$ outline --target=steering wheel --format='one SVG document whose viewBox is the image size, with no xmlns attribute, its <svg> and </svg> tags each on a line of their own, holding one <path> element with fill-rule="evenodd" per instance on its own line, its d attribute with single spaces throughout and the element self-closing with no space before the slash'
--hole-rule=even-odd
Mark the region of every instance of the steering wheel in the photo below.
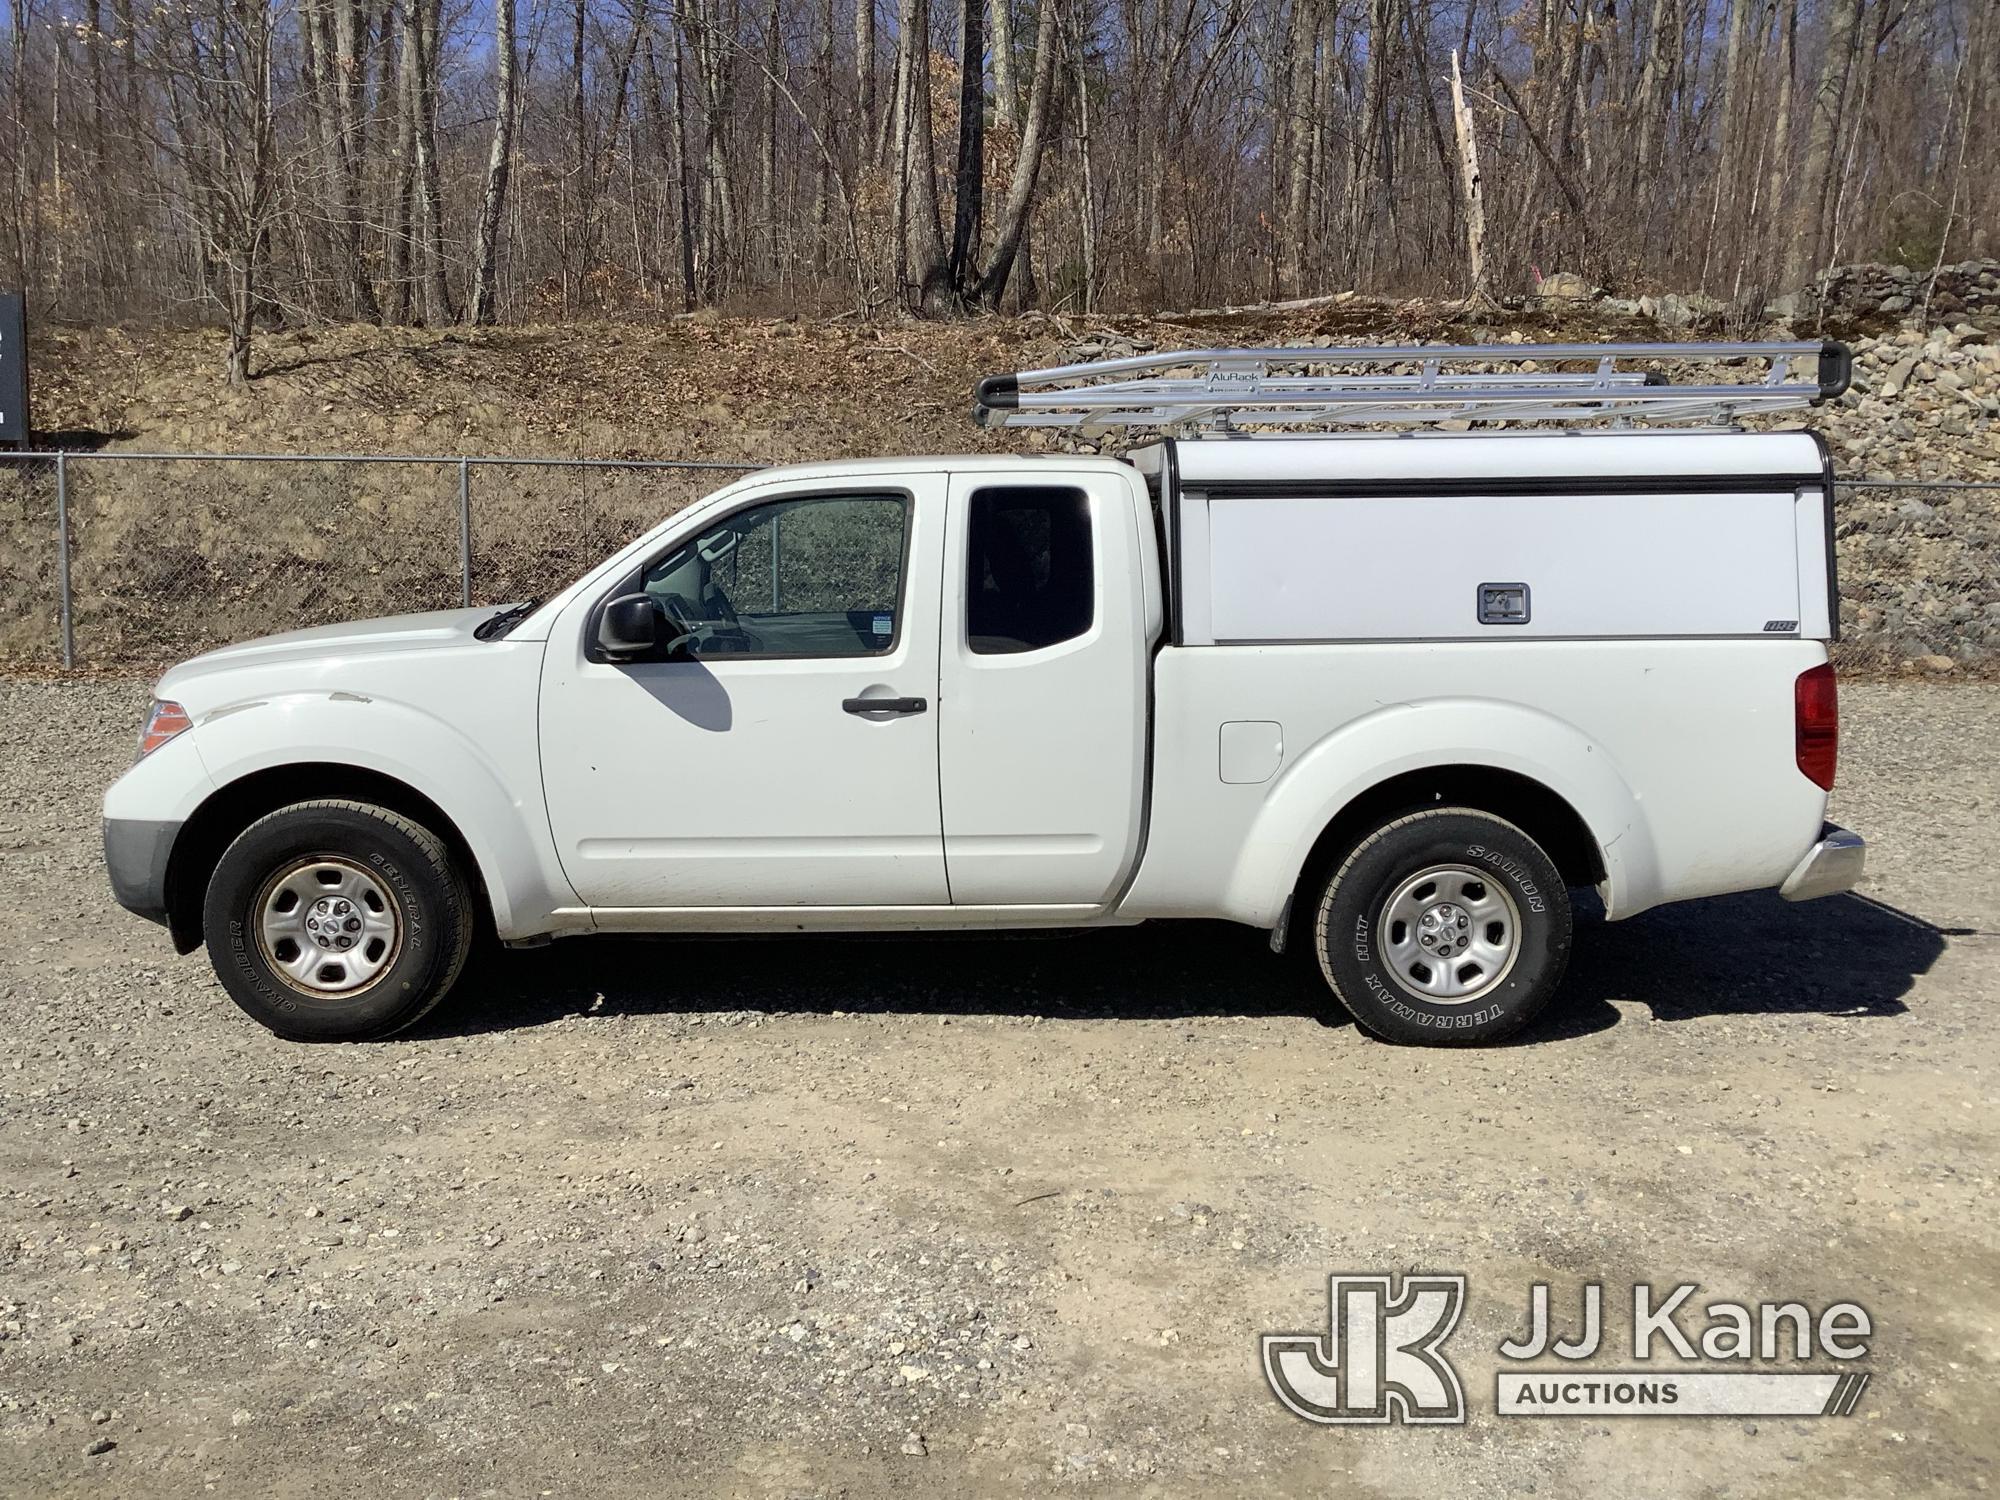
<svg viewBox="0 0 2000 1500">
<path fill-rule="evenodd" d="M 727 594 L 718 586 L 711 583 L 708 590 L 708 595 L 704 602 L 714 608 L 716 621 L 732 630 L 740 630 L 739 616 Z"/>
<path fill-rule="evenodd" d="M 723 619 L 709 619 L 702 617 L 694 605 L 678 592 L 666 592 L 652 596 L 676 633 L 669 647 L 707 640 L 721 640 L 733 643 L 727 648 L 750 653 L 761 649 L 761 642 L 741 626 L 735 611 L 717 591 Z M 690 654 L 700 654 L 690 649 Z"/>
<path fill-rule="evenodd" d="M 696 638 L 702 629 L 712 624 L 696 617 L 694 609 L 683 596 L 675 592 L 664 592 L 652 596 L 660 610 L 674 630 L 675 638 L 669 645 L 678 645 Z"/>
</svg>

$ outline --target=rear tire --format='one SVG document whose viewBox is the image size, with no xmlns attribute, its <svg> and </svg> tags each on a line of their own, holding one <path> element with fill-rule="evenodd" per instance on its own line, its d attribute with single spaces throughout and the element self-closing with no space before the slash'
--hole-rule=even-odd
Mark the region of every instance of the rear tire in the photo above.
<svg viewBox="0 0 2000 1500">
<path fill-rule="evenodd" d="M 1525 832 L 1503 819 L 1471 808 L 1437 808 L 1407 815 L 1372 833 L 1350 852 L 1323 886 L 1315 909 L 1314 944 L 1323 975 L 1336 998 L 1363 1028 L 1386 1041 L 1421 1045 L 1475 1045 L 1496 1041 L 1525 1025 L 1547 1003 L 1560 983 L 1570 952 L 1572 921 L 1567 891 L 1551 859 Z"/>
<path fill-rule="evenodd" d="M 217 977 L 238 1007 L 279 1035 L 302 1042 L 385 1038 L 414 1024 L 444 998 L 463 967 L 475 928 L 475 902 L 443 839 L 421 825 L 386 808 L 358 802 L 326 800 L 288 805 L 253 823 L 227 847 L 210 878 L 204 908 L 206 943 Z"/>
</svg>

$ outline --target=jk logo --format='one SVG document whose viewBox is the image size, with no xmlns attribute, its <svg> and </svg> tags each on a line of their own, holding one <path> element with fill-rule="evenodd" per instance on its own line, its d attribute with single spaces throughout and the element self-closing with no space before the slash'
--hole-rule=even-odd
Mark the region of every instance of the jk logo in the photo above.
<svg viewBox="0 0 2000 1500">
<path fill-rule="evenodd" d="M 1318 1424 L 1463 1424 L 1466 1419 L 1464 1395 L 1456 1370 L 1439 1350 L 1463 1311 L 1467 1285 L 1463 1275 L 1406 1275 L 1398 1289 L 1389 1275 L 1335 1274 L 1329 1278 L 1329 1333 L 1267 1334 L 1261 1339 L 1264 1374 L 1280 1402 L 1299 1417 Z"/>
</svg>

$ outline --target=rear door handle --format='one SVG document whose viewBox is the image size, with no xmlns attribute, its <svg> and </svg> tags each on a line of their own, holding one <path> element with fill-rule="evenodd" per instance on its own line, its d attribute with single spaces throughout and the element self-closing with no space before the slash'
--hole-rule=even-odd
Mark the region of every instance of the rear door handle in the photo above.
<svg viewBox="0 0 2000 1500">
<path fill-rule="evenodd" d="M 927 700 L 922 697 L 902 697 L 898 698 L 846 698 L 842 704 L 843 711 L 850 714 L 862 715 L 878 713 L 900 715 L 919 714 L 927 711 Z"/>
</svg>

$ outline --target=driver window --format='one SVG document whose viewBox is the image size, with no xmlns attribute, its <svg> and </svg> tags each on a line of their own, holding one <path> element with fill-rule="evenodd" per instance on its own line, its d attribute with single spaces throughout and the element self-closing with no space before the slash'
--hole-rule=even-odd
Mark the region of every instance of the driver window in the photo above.
<svg viewBox="0 0 2000 1500">
<path fill-rule="evenodd" d="M 781 500 L 735 513 L 645 570 L 642 588 L 659 604 L 672 632 L 688 634 L 687 653 L 697 657 L 732 655 L 834 657 L 882 654 L 896 643 L 907 527 L 907 499 L 899 495 L 842 495 Z"/>
</svg>

